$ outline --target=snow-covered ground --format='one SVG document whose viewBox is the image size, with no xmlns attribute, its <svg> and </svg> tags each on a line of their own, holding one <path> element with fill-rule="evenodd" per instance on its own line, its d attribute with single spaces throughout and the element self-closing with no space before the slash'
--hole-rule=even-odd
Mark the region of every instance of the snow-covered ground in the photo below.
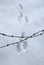
<svg viewBox="0 0 44 65">
<path fill-rule="evenodd" d="M 18 35 L 22 35 L 21 34 L 24 30 L 25 34 L 26 35 L 32 35 L 33 33 L 38 31 L 44 29 L 44 0 L 0 0 L 0 32 L 8 34 Z M 15 45 L 13 46 L 8 47 L 0 49 L 0 65 L 44 65 L 44 35 L 40 36 L 36 38 L 34 38 L 27 40 L 28 46 L 28 48 L 25 53 L 22 49 L 21 53 L 22 52 L 19 56 L 16 52 L 16 46 Z M 15 39 L 5 37 L 0 35 L 0 46 L 14 42 L 15 42 Z M 19 4 L 22 4 L 23 6 L 23 17 L 20 23 L 18 20 L 19 10 Z M 25 16 L 28 16 L 28 21 L 30 22 L 26 23 L 25 20 Z"/>
</svg>

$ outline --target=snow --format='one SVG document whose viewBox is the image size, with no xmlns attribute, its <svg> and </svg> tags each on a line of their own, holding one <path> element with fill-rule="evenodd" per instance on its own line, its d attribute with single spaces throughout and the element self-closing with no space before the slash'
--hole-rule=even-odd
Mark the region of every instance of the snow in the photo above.
<svg viewBox="0 0 44 65">
<path fill-rule="evenodd" d="M 0 0 L 0 32 L 8 34 L 18 35 L 22 35 L 21 34 L 24 30 L 25 34 L 26 35 L 32 35 L 33 33 L 38 31 L 44 29 L 44 0 Z M 28 49 L 24 52 L 24 50 L 21 51 L 21 54 L 18 55 L 16 51 L 16 45 L 11 46 L 4 48 L 0 49 L 0 65 L 44 65 L 44 35 L 40 36 L 36 38 L 28 39 L 27 41 L 28 45 Z M 0 35 L 0 46 L 11 43 L 17 41 L 14 39 L 5 37 Z M 22 4 L 23 6 L 23 17 L 20 22 L 18 19 L 19 12 L 19 10 L 20 12 L 19 4 Z M 25 20 L 25 16 L 28 16 L 28 21 L 30 22 L 26 23 Z"/>
</svg>

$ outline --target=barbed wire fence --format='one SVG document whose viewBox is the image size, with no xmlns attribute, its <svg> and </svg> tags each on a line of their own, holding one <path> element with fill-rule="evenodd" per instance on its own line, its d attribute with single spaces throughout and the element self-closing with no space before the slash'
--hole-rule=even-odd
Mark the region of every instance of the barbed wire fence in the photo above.
<svg viewBox="0 0 44 65">
<path fill-rule="evenodd" d="M 36 36 L 44 35 L 44 29 L 39 31 L 35 33 L 34 33 L 30 36 L 24 36 L 23 34 L 20 36 L 9 35 L 2 33 L 0 33 L 0 35 L 12 38 L 19 38 L 19 41 L 18 42 L 14 42 L 10 44 L 7 44 L 3 46 L 0 46 L 0 48 L 2 48 L 7 47 L 12 45 L 17 44 L 17 50 L 19 53 L 20 49 L 20 44 L 21 42 L 25 45 L 23 45 L 24 49 L 26 49 L 27 45 L 26 39 L 27 40 L 31 38 L 38 37 Z M 23 42 L 24 42 L 25 43 L 23 43 Z"/>
<path fill-rule="evenodd" d="M 13 39 L 14 38 L 18 38 L 20 40 L 9 44 L 8 44 L 1 46 L 0 47 L 1 48 L 10 47 L 8 46 L 15 45 L 16 43 L 17 47 L 17 52 L 20 52 L 21 50 L 20 44 L 23 43 L 23 48 L 26 49 L 28 45 L 27 42 L 28 39 L 40 36 L 40 35 L 44 35 L 44 29 L 42 30 L 41 30 L 37 32 L 36 32 L 29 36 L 25 36 L 25 34 L 24 36 L 25 32 L 22 32 L 21 36 L 9 35 L 4 33 L 0 33 L 0 35 L 4 36 L 5 37 L 9 37 Z M 22 13 L 23 6 L 21 4 L 19 5 L 21 10 L 20 11 L 20 16 L 18 16 L 18 20 L 23 17 L 23 11 Z M 25 18 L 26 23 L 28 23 L 28 17 L 26 15 Z"/>
</svg>

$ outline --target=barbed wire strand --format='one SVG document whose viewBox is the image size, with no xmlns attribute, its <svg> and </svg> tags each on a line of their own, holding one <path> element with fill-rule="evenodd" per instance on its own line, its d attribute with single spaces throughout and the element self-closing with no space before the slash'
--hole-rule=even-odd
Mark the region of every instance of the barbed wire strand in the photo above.
<svg viewBox="0 0 44 65">
<path fill-rule="evenodd" d="M 9 37 L 14 38 L 23 38 L 20 36 L 9 35 L 4 33 L 0 33 L 0 35 Z"/>
<path fill-rule="evenodd" d="M 37 32 L 32 34 L 31 36 L 27 36 L 25 37 L 19 36 L 9 35 L 2 33 L 0 33 L 0 35 L 6 36 L 9 37 L 13 37 L 11 38 L 16 37 L 21 38 L 20 41 L 9 44 L 2 46 L 0 48 L 8 47 L 8 46 L 20 43 L 23 41 L 27 40 L 27 39 L 39 36 L 44 34 L 44 30 L 41 30 Z M 23 40 L 22 41 L 22 39 L 23 39 Z"/>
</svg>

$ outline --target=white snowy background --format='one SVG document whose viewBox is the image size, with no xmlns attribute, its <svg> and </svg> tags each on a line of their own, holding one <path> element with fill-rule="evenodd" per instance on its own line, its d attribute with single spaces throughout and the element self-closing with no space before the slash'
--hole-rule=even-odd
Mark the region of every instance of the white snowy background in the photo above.
<svg viewBox="0 0 44 65">
<path fill-rule="evenodd" d="M 0 32 L 8 34 L 18 35 L 22 35 L 21 34 L 24 30 L 25 34 L 26 35 L 32 35 L 33 33 L 38 31 L 44 29 L 44 0 L 0 0 Z M 22 50 L 20 55 L 17 54 L 16 50 L 16 46 L 15 45 L 0 49 L 0 65 L 44 65 L 44 35 L 34 38 L 30 39 L 27 40 L 28 45 L 28 49 L 26 51 L 25 53 L 23 50 Z M 0 46 L 14 42 L 15 42 L 15 39 L 5 37 L 0 35 Z M 23 6 L 23 14 L 24 16 L 21 22 L 18 21 L 19 8 L 19 4 L 22 4 Z M 28 17 L 29 22 L 27 24 L 25 21 L 25 16 L 29 16 Z"/>
</svg>

